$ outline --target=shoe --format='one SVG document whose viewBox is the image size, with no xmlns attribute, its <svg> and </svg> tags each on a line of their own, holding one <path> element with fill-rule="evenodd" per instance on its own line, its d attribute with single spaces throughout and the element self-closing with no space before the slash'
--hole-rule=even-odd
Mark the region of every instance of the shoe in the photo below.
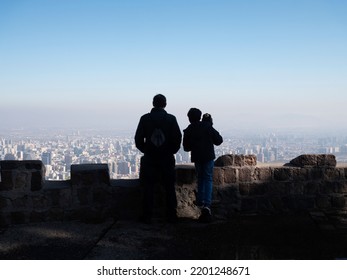
<svg viewBox="0 0 347 280">
<path fill-rule="evenodd" d="M 201 211 L 201 215 L 199 216 L 198 221 L 202 223 L 208 223 L 212 222 L 212 216 L 211 211 L 209 207 L 204 207 Z"/>
</svg>

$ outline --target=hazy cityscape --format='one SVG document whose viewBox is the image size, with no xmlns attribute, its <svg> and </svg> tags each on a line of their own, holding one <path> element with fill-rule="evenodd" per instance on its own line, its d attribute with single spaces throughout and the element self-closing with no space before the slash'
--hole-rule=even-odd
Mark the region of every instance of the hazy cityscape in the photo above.
<svg viewBox="0 0 347 280">
<path fill-rule="evenodd" d="M 71 164 L 105 163 L 109 165 L 110 178 L 115 179 L 139 178 L 140 159 L 142 155 L 135 146 L 133 136 L 129 133 L 117 133 L 113 131 L 83 130 L 55 130 L 37 130 L 33 131 L 19 130 L 10 130 L 0 134 L 0 160 L 41 160 L 46 168 L 46 180 L 69 180 Z M 302 154 L 317 153 L 334 154 L 339 162 L 347 162 L 347 136 L 308 136 L 282 133 L 280 134 L 272 133 L 249 136 L 240 135 L 227 138 L 228 133 L 224 133 L 224 143 L 215 149 L 217 157 L 226 154 L 256 154 L 258 162 L 269 163 L 285 163 Z M 176 155 L 176 164 L 190 164 L 190 154 L 181 149 Z"/>
</svg>

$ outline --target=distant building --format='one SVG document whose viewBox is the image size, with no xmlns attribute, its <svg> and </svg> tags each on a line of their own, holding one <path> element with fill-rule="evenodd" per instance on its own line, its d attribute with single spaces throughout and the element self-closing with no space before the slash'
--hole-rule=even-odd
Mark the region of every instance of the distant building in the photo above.
<svg viewBox="0 0 347 280">
<path fill-rule="evenodd" d="M 23 160 L 33 160 L 33 157 L 31 153 L 24 153 L 23 156 Z"/>
<path fill-rule="evenodd" d="M 123 161 L 118 163 L 118 174 L 123 175 L 127 175 L 131 174 L 131 167 L 129 162 Z"/>
<path fill-rule="evenodd" d="M 42 156 L 41 156 L 43 164 L 46 165 L 52 165 L 52 156 L 51 152 L 46 152 L 42 153 Z"/>
<path fill-rule="evenodd" d="M 6 154 L 4 158 L 4 160 L 16 160 L 15 156 L 12 154 Z"/>
<path fill-rule="evenodd" d="M 73 160 L 72 156 L 67 154 L 67 155 L 64 156 L 64 159 L 66 170 L 70 170 L 69 171 L 71 170 L 72 160 Z"/>
</svg>

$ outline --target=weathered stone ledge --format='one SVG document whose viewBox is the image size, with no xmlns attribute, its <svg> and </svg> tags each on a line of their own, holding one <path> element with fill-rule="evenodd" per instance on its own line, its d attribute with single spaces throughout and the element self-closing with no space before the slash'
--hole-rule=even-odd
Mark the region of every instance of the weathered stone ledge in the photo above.
<svg viewBox="0 0 347 280">
<path fill-rule="evenodd" d="M 335 157 L 330 155 L 303 155 L 282 166 L 257 164 L 255 156 L 227 155 L 217 159 L 214 171 L 214 193 L 213 212 L 219 219 L 226 219 L 237 213 L 258 214 L 282 214 L 295 212 L 316 210 L 330 212 L 347 210 L 347 166 L 336 165 Z M 89 222 L 98 222 L 109 216 L 121 219 L 135 219 L 140 215 L 141 201 L 141 189 L 139 180 L 110 180 L 107 164 L 91 164 L 73 165 L 71 169 L 71 180 L 65 181 L 44 181 L 45 168 L 41 161 L 1 161 L 0 204 L 0 226 L 17 223 L 39 222 L 57 220 L 83 220 Z M 190 165 L 178 165 L 176 169 L 177 175 L 176 189 L 178 201 L 178 214 L 183 217 L 196 218 L 199 214 L 199 209 L 194 205 L 196 185 L 196 176 L 194 166 Z M 159 216 L 164 202 L 157 203 L 157 212 Z"/>
</svg>

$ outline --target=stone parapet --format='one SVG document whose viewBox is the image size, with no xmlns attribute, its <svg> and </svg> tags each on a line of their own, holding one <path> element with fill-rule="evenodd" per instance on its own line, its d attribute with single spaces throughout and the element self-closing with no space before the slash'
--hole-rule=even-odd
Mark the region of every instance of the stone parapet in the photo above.
<svg viewBox="0 0 347 280">
<path fill-rule="evenodd" d="M 301 155 L 290 161 L 289 165 L 299 167 L 336 167 L 337 162 L 335 156 L 330 154 L 307 154 L 305 155 Z"/>
<path fill-rule="evenodd" d="M 7 160 L 5 161 L 0 161 L 1 179 L 0 187 L 0 191 L 4 190 L 11 191 L 9 190 L 24 191 L 36 191 L 41 190 L 45 181 L 45 167 L 41 161 L 34 160 L 24 161 Z"/>
<path fill-rule="evenodd" d="M 284 166 L 270 166 L 256 165 L 256 157 L 228 155 L 216 160 L 213 177 L 213 212 L 219 219 L 227 219 L 234 214 L 278 214 L 316 210 L 330 212 L 347 210 L 347 168 L 334 165 L 335 158 L 330 155 L 311 155 L 300 156 Z M 141 212 L 141 202 L 142 190 L 139 180 L 110 180 L 107 164 L 101 164 L 73 165 L 71 169 L 71 180 L 65 181 L 44 181 L 45 168 L 41 161 L 1 161 L 0 204 L 0 226 L 16 223 L 38 222 L 54 220 L 82 220 L 88 222 L 97 222 L 111 216 L 118 219 L 137 219 Z M 178 213 L 179 217 L 197 218 L 200 212 L 194 203 L 197 186 L 195 170 L 193 165 L 177 165 L 176 170 L 176 189 L 178 204 Z M 163 212 L 163 203 L 157 205 L 157 213 Z M 163 197 L 163 190 L 159 189 L 159 196 Z"/>
<path fill-rule="evenodd" d="M 215 162 L 215 166 L 219 167 L 232 166 L 254 166 L 257 164 L 257 160 L 255 155 L 238 155 L 231 154 L 227 155 L 224 155 L 219 157 Z"/>
</svg>

